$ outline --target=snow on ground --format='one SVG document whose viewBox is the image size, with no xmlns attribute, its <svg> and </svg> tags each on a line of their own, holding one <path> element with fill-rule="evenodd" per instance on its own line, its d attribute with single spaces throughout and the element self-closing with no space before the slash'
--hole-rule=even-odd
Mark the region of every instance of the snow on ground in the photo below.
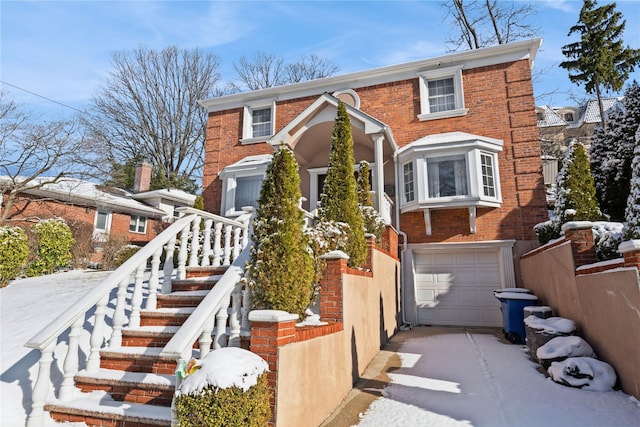
<svg viewBox="0 0 640 427">
<path fill-rule="evenodd" d="M 492 335 L 476 333 L 457 333 L 431 336 L 407 340 L 399 350 L 403 367 L 389 373 L 392 382 L 383 392 L 383 397 L 377 399 L 362 417 L 358 426 L 385 426 L 410 427 L 429 426 L 455 427 L 459 426 L 516 427 L 633 426 L 640 426 L 640 402 L 621 391 L 609 392 L 586 391 L 557 384 L 546 378 L 536 369 L 537 365 L 530 361 L 521 345 L 505 344 Z"/>
<path fill-rule="evenodd" d="M 383 392 L 383 397 L 373 403 L 360 422 L 360 426 L 450 426 L 527 427 L 610 426 L 623 427 L 640 425 L 640 402 L 621 391 L 600 392 L 575 389 L 556 384 L 540 374 L 519 345 L 505 344 L 492 335 L 460 333 L 410 339 L 403 344 L 399 353 L 404 365 L 389 374 L 393 382 Z M 73 271 L 39 278 L 16 280 L 9 287 L 0 289 L 0 343 L 1 347 L 0 416 L 2 427 L 23 427 L 31 404 L 31 392 L 36 373 L 39 353 L 22 346 L 46 325 L 80 298 L 109 273 Z M 47 427 L 57 425 L 47 418 Z"/>
<path fill-rule="evenodd" d="M 25 425 L 27 414 L 31 407 L 31 393 L 37 372 L 39 352 L 25 347 L 23 345 L 59 315 L 70 307 L 110 273 L 97 271 L 72 271 L 51 275 L 14 281 L 7 287 L 0 289 L 0 368 L 0 424 L 4 427 L 20 427 Z M 59 425 L 51 421 L 49 425 Z"/>
</svg>

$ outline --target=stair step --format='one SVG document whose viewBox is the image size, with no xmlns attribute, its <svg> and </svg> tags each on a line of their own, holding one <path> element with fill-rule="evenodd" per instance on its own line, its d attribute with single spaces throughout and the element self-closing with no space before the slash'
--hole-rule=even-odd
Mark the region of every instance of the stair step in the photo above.
<svg viewBox="0 0 640 427">
<path fill-rule="evenodd" d="M 108 392 L 114 400 L 155 405 L 170 406 L 175 388 L 175 375 L 119 371 L 107 369 L 101 369 L 94 373 L 89 373 L 81 370 L 75 377 L 75 381 L 78 388 L 85 393 L 96 391 Z"/>
<path fill-rule="evenodd" d="M 163 348 L 157 347 L 132 347 L 130 346 L 117 349 L 107 349 L 100 352 L 101 361 L 100 367 L 104 369 L 117 370 L 132 372 L 144 372 L 158 374 L 174 374 L 177 364 L 175 358 L 159 356 Z"/>
<path fill-rule="evenodd" d="M 203 277 L 215 275 L 221 275 L 225 273 L 229 266 L 220 266 L 216 267 L 208 266 L 203 267 L 186 267 L 186 277 L 188 278 Z"/>
<path fill-rule="evenodd" d="M 102 392 L 94 392 L 89 395 L 83 395 L 83 397 L 65 402 L 56 402 L 45 405 L 45 410 L 49 411 L 53 419 L 60 422 L 83 422 L 90 427 L 171 427 L 171 411 L 170 406 L 163 406 L 147 405 L 130 402 L 119 402 L 112 399 L 106 394 Z"/>
<path fill-rule="evenodd" d="M 177 331 L 179 330 L 179 326 L 145 326 L 147 327 L 135 328 L 124 328 L 122 331 L 122 346 L 131 346 L 164 347 Z"/>
<path fill-rule="evenodd" d="M 172 285 L 171 287 L 173 292 L 180 291 L 190 291 L 199 290 L 212 289 L 215 284 L 219 281 L 222 275 L 211 275 L 209 276 L 196 277 L 185 279 L 176 279 L 172 281 Z"/>
<path fill-rule="evenodd" d="M 209 290 L 193 290 L 189 291 L 183 291 L 177 292 L 175 291 L 169 294 L 157 294 L 157 308 L 169 308 L 192 307 L 197 306 L 206 296 L 209 292 Z"/>
<path fill-rule="evenodd" d="M 195 309 L 194 307 L 186 307 L 182 308 L 163 308 L 155 310 L 142 310 L 140 314 L 140 322 L 141 326 L 181 326 Z"/>
</svg>

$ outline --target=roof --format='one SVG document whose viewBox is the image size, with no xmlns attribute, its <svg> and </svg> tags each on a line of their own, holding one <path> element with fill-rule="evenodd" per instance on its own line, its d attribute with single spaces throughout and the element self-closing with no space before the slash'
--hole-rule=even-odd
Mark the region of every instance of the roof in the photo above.
<svg viewBox="0 0 640 427">
<path fill-rule="evenodd" d="M 522 41 L 466 51 L 458 52 L 433 58 L 382 67 L 369 70 L 351 73 L 252 91 L 212 98 L 198 101 L 200 105 L 206 108 L 210 112 L 217 111 L 244 106 L 248 102 L 273 98 L 279 101 L 317 95 L 324 92 L 331 93 L 342 90 L 357 87 L 364 87 L 396 81 L 417 78 L 417 73 L 452 66 L 463 65 L 465 69 L 475 68 L 528 59 L 532 67 L 538 50 L 542 43 L 542 39 L 538 38 L 530 40 Z"/>
<path fill-rule="evenodd" d="M 587 101 L 582 122 L 587 123 L 600 123 L 600 113 L 597 99 Z M 619 98 L 603 98 L 602 101 L 605 115 L 612 106 L 618 102 Z"/>
<path fill-rule="evenodd" d="M 536 107 L 538 113 L 542 113 L 544 118 L 538 120 L 537 125 L 539 127 L 543 127 L 566 126 L 568 123 L 555 111 L 547 106 L 543 106 L 539 107 Z"/>
<path fill-rule="evenodd" d="M 34 178 L 28 186 L 20 192 L 40 197 L 45 197 L 59 201 L 120 212 L 144 215 L 150 217 L 162 217 L 167 215 L 164 211 L 152 207 L 133 199 L 132 194 L 124 190 L 100 185 L 92 182 L 72 178 L 64 177 L 53 183 L 45 183 L 55 178 L 43 176 Z M 12 184 L 11 178 L 7 176 L 0 176 L 0 183 L 7 183 Z M 21 182 L 25 181 L 27 177 L 18 177 L 14 180 Z"/>
<path fill-rule="evenodd" d="M 163 189 L 138 193 L 132 195 L 133 198 L 137 200 L 146 200 L 159 199 L 168 200 L 181 203 L 188 205 L 192 205 L 195 201 L 197 196 L 186 192 L 182 190 L 178 189 L 171 189 L 167 188 Z"/>
</svg>

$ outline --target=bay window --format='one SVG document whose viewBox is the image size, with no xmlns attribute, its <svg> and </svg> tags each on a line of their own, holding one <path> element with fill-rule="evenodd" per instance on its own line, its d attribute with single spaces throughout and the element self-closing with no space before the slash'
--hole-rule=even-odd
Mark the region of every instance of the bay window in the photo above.
<svg viewBox="0 0 640 427">
<path fill-rule="evenodd" d="M 271 155 L 257 155 L 255 156 L 249 156 L 233 164 L 226 167 L 220 172 L 219 177 L 223 183 L 223 190 L 221 204 L 221 215 L 234 217 L 244 213 L 243 208 L 251 206 L 256 208 L 263 180 L 266 175 L 266 170 L 271 161 Z"/>
</svg>

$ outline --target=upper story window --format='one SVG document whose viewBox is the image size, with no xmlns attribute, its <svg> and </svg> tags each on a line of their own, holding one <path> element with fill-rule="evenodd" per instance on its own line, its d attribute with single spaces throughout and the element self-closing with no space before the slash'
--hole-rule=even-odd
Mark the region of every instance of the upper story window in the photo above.
<svg viewBox="0 0 640 427">
<path fill-rule="evenodd" d="M 147 217 L 143 216 L 135 215 L 131 215 L 130 220 L 129 232 L 140 233 L 145 234 L 146 232 L 147 221 Z"/>
<path fill-rule="evenodd" d="M 574 114 L 570 112 L 571 113 L 565 113 L 564 116 L 564 120 L 568 122 L 573 122 L 574 120 Z"/>
<path fill-rule="evenodd" d="M 400 152 L 399 158 L 402 163 L 402 179 L 401 186 L 403 193 L 401 200 L 401 211 L 405 212 L 418 209 L 447 208 L 478 206 L 499 207 L 502 203 L 499 185 L 498 164 L 498 154 L 502 149 L 502 141 L 494 139 L 458 132 L 427 136 L 403 148 Z"/>
<path fill-rule="evenodd" d="M 428 120 L 465 115 L 468 110 L 464 108 L 464 98 L 462 82 L 462 66 L 450 67 L 418 73 L 420 86 L 421 112 L 417 117 L 421 120 Z"/>
<path fill-rule="evenodd" d="M 260 192 L 263 180 L 266 175 L 266 170 L 271 161 L 271 155 L 257 155 L 247 157 L 235 163 L 224 168 L 219 177 L 223 182 L 223 189 L 221 205 L 221 209 L 222 215 L 229 216 L 237 216 L 244 213 L 243 208 L 251 206 L 256 207 Z"/>
<path fill-rule="evenodd" d="M 249 104 L 244 106 L 243 130 L 243 134 L 241 142 L 246 144 L 266 141 L 275 131 L 275 101 L 262 101 Z"/>
</svg>

